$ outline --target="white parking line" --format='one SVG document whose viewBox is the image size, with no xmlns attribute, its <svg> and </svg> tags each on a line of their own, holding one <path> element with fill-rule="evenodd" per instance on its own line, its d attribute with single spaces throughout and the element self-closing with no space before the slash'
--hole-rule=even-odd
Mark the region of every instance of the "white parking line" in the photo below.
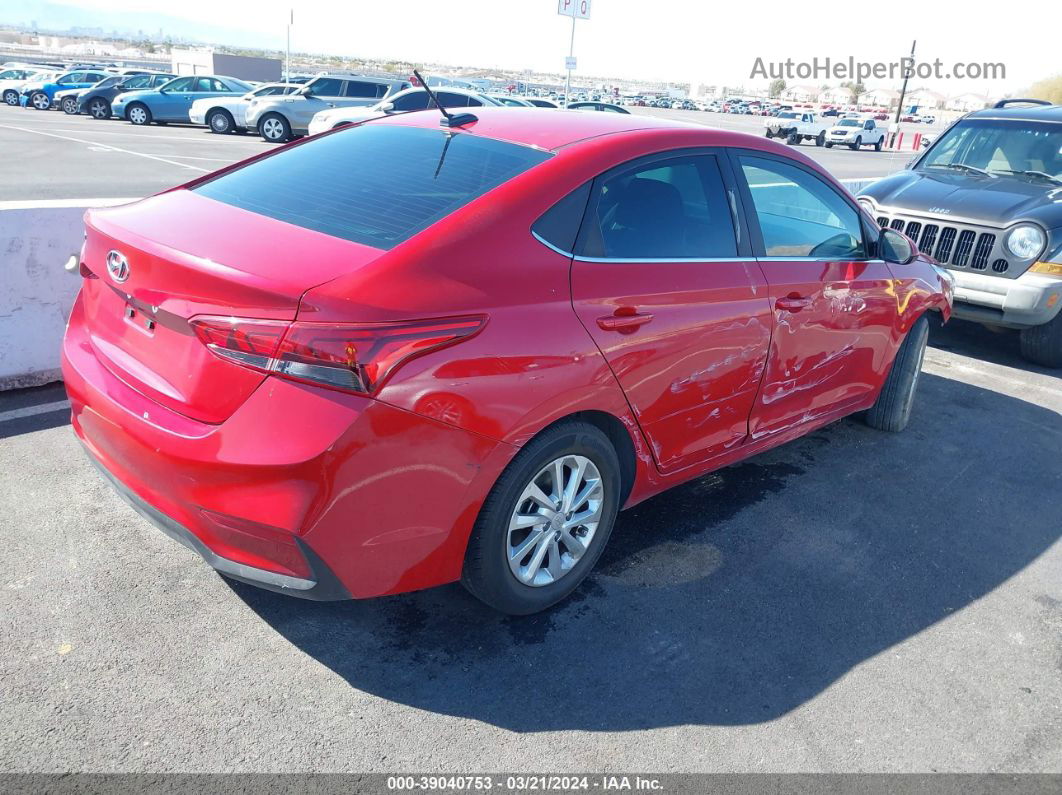
<svg viewBox="0 0 1062 795">
<path fill-rule="evenodd" d="M 102 146 L 114 151 L 145 158 L 200 172 L 209 173 L 210 169 L 203 168 L 154 155 L 148 154 L 106 144 L 100 142 L 71 137 L 17 126 L 0 124 L 0 128 L 4 128 L 80 143 L 89 146 Z"/>
<path fill-rule="evenodd" d="M 0 412 L 0 423 L 6 422 L 33 416 L 69 409 L 71 405 L 67 399 L 59 401 Z"/>
<path fill-rule="evenodd" d="M 140 137 L 149 140 L 166 140 L 187 141 L 195 143 L 216 144 L 223 139 L 223 136 L 208 134 L 204 129 L 202 134 L 197 134 L 186 136 L 159 134 L 149 129 L 141 132 L 87 129 L 80 128 L 76 129 L 50 126 L 48 130 L 59 132 L 70 132 L 94 135 L 103 135 L 133 137 Z M 250 144 L 262 143 L 258 138 L 226 136 L 235 143 L 244 142 Z"/>
<path fill-rule="evenodd" d="M 16 200 L 0 201 L 0 211 L 11 210 L 44 209 L 115 206 L 138 201 L 140 197 L 122 197 L 120 198 L 48 199 L 28 200 Z"/>
</svg>

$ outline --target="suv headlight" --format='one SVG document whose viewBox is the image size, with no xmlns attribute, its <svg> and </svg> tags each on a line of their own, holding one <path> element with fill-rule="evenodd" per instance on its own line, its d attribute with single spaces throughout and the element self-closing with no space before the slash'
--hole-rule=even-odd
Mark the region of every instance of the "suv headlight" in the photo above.
<svg viewBox="0 0 1062 795">
<path fill-rule="evenodd" d="M 1037 256 L 1043 249 L 1046 242 L 1046 236 L 1040 228 L 1031 224 L 1021 224 L 1010 230 L 1007 234 L 1005 245 L 1009 252 L 1019 259 L 1031 259 Z"/>
</svg>

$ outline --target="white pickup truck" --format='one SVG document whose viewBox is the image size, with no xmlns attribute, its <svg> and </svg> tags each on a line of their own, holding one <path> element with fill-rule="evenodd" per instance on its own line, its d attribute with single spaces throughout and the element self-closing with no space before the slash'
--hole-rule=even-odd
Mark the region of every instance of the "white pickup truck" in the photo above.
<svg viewBox="0 0 1062 795">
<path fill-rule="evenodd" d="M 825 143 L 827 131 L 830 125 L 818 119 L 815 113 L 791 110 L 779 112 L 777 116 L 765 118 L 766 137 L 771 138 L 783 138 L 791 145 L 799 144 L 803 140 L 814 140 L 817 146 L 821 146 Z"/>
</svg>

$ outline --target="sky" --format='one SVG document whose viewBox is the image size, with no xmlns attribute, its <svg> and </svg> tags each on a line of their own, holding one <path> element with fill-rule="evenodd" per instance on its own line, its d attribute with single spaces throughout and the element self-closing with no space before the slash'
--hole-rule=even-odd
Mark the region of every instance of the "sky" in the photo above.
<svg viewBox="0 0 1062 795">
<path fill-rule="evenodd" d="M 917 35 L 919 59 L 941 58 L 948 72 L 954 62 L 988 62 L 1005 64 L 1005 80 L 914 80 L 912 87 L 926 86 L 950 95 L 970 91 L 998 95 L 1015 92 L 1044 77 L 1062 72 L 1057 35 L 1062 28 L 1062 3 L 1043 0 L 1012 0 L 1004 5 L 983 3 L 955 4 L 923 0 L 919 2 L 832 4 L 768 0 L 711 4 L 705 0 L 591 0 L 591 20 L 576 22 L 575 47 L 579 74 L 748 87 L 767 83 L 749 78 L 756 57 L 769 61 L 854 58 L 866 62 L 893 61 L 910 52 L 912 35 Z M 420 62 L 561 72 L 569 48 L 571 20 L 557 14 L 557 0 L 362 0 L 341 2 L 305 0 L 294 7 L 293 49 L 358 57 L 391 58 Z M 68 4 L 109 10 L 154 11 L 237 29 L 259 31 L 271 41 L 282 39 L 292 4 L 289 0 L 105 0 L 65 0 Z M 894 87 L 898 80 L 865 80 L 867 87 Z M 836 84 L 838 79 L 794 80 L 789 83 Z"/>
</svg>

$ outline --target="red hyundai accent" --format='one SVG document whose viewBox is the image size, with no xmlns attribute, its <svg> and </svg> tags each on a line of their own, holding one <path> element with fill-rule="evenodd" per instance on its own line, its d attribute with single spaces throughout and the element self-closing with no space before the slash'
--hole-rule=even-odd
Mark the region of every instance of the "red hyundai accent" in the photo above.
<svg viewBox="0 0 1062 795">
<path fill-rule="evenodd" d="M 899 431 L 908 421 L 927 336 L 927 311 L 951 314 L 948 278 L 895 230 L 880 230 L 848 193 L 810 159 L 763 138 L 629 115 L 477 108 L 476 118 L 448 128 L 434 111 L 397 115 L 313 137 L 130 205 L 87 212 L 81 288 L 66 334 L 62 360 L 76 434 L 102 472 L 137 510 L 227 576 L 292 595 L 316 599 L 365 598 L 459 581 L 486 603 L 514 615 L 540 610 L 567 596 L 591 570 L 608 540 L 619 509 L 859 411 L 876 428 Z"/>
</svg>

